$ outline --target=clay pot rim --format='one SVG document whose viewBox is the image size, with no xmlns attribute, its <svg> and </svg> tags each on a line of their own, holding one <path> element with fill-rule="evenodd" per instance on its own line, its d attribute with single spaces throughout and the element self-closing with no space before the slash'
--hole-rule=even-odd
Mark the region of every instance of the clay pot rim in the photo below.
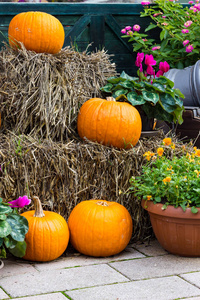
<svg viewBox="0 0 200 300">
<path fill-rule="evenodd" d="M 184 210 L 180 207 L 176 208 L 174 206 L 170 205 L 164 210 L 162 209 L 163 205 L 164 204 L 158 203 L 154 204 L 153 201 L 149 201 L 142 199 L 141 206 L 150 213 L 163 216 L 170 217 L 172 216 L 177 218 L 194 219 L 200 219 L 200 208 L 196 208 L 198 209 L 198 213 L 195 214 L 191 212 L 191 208 L 187 208 L 186 211 L 182 211 Z"/>
</svg>

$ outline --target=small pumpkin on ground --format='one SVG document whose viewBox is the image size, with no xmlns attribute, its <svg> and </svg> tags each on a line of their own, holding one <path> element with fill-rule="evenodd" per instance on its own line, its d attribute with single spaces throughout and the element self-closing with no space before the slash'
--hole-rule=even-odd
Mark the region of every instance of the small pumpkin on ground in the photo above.
<svg viewBox="0 0 200 300">
<path fill-rule="evenodd" d="M 118 148 L 124 148 L 128 149 L 136 145 L 140 137 L 142 128 L 142 124 L 140 115 L 137 109 L 130 104 L 125 102 L 116 102 L 114 98 L 110 97 L 107 100 L 99 98 L 92 98 L 85 102 L 81 107 L 78 115 L 77 124 L 77 128 L 79 136 L 83 139 L 86 138 L 92 141 L 96 141 L 105 145 L 111 145 Z"/>
<path fill-rule="evenodd" d="M 15 49 L 20 48 L 20 44 L 19 42 L 23 43 L 26 49 L 34 51 L 38 53 L 42 53 L 44 52 L 48 53 L 55 54 L 59 52 L 63 46 L 65 37 L 65 34 L 63 26 L 59 20 L 53 16 L 47 13 L 43 12 L 33 11 L 23 12 L 16 15 L 11 21 L 9 25 L 8 31 L 9 43 L 11 47 Z"/>
<path fill-rule="evenodd" d="M 104 257 L 117 254 L 124 250 L 131 238 L 132 234 L 132 219 L 127 209 L 122 205 L 116 202 L 112 202 L 104 200 L 95 200 L 91 200 L 83 201 L 76 205 L 69 216 L 68 223 L 70 234 L 70 241 L 73 247 L 82 254 L 98 257 Z"/>
<path fill-rule="evenodd" d="M 43 211 L 41 203 L 38 197 L 34 196 L 33 199 L 35 207 L 35 210 L 28 211 L 21 214 L 28 220 L 29 225 L 29 229 L 26 235 L 25 240 L 27 244 L 26 254 L 23 258 L 27 260 L 36 261 L 50 261 L 55 259 L 62 255 L 66 249 L 69 241 L 69 231 L 68 226 L 66 220 L 62 216 L 57 213 L 50 211 Z"/>
</svg>

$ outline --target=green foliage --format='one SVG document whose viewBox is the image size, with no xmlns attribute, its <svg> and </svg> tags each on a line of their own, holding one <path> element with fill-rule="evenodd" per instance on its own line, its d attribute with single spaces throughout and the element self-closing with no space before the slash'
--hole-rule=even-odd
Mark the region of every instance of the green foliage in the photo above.
<svg viewBox="0 0 200 300">
<path fill-rule="evenodd" d="M 141 28 L 141 33 L 137 31 L 133 31 L 128 35 L 123 35 L 123 38 L 129 38 L 128 42 L 132 43 L 134 52 L 142 52 L 145 54 L 152 54 L 157 62 L 157 72 L 159 62 L 167 61 L 171 68 L 175 68 L 182 69 L 196 63 L 196 61 L 200 59 L 200 42 L 199 29 L 200 17 L 199 4 L 191 4 L 191 7 L 183 7 L 183 5 L 178 2 L 166 0 L 155 0 L 153 5 L 144 6 L 144 11 L 140 13 L 140 17 L 152 20 L 146 28 Z M 159 40 L 151 39 L 148 34 L 150 30 L 155 30 L 157 27 L 160 31 Z M 186 48 L 183 44 L 184 40 L 189 40 L 189 44 L 193 46 L 193 51 L 189 53 L 186 52 Z M 191 25 L 187 27 L 183 25 L 188 21 L 192 21 Z M 188 29 L 189 33 L 182 33 L 182 29 Z M 156 46 L 161 47 L 155 51 L 151 49 Z M 197 5 L 198 9 L 194 7 Z M 192 10 L 196 9 L 196 11 Z"/>
<path fill-rule="evenodd" d="M 163 209 L 166 209 L 169 204 L 175 207 L 180 207 L 185 211 L 189 206 L 194 214 L 198 212 L 197 207 L 200 207 L 200 150 L 195 148 L 190 152 L 185 152 L 184 148 L 183 151 L 179 156 L 173 154 L 173 150 L 171 155 L 167 155 L 168 150 L 171 146 L 162 146 L 158 148 L 157 153 L 146 152 L 144 155 L 148 162 L 142 167 L 142 175 L 135 178 L 131 176 L 130 183 L 130 192 L 134 193 L 139 199 L 151 200 L 155 203 L 163 202 Z"/>
<path fill-rule="evenodd" d="M 128 102 L 137 108 L 141 107 L 142 109 L 149 118 L 155 118 L 159 120 L 176 123 L 177 121 L 180 125 L 183 122 L 182 115 L 184 108 L 183 103 L 180 97 L 184 98 L 184 95 L 177 89 L 173 89 L 174 83 L 170 80 L 163 76 L 158 77 L 153 79 L 142 76 L 140 72 L 138 72 L 139 77 L 132 77 L 127 74 L 123 71 L 119 77 L 112 77 L 107 79 L 107 84 L 100 90 L 111 95 L 118 101 L 124 101 Z"/>
<path fill-rule="evenodd" d="M 8 204 L 3 202 L 2 198 L 0 198 L 0 258 L 6 258 L 6 250 L 7 250 L 14 255 L 18 257 L 23 257 L 25 254 L 26 248 L 25 235 L 28 231 L 28 222 L 26 218 L 22 216 L 17 213 L 16 209 L 12 209 Z"/>
</svg>

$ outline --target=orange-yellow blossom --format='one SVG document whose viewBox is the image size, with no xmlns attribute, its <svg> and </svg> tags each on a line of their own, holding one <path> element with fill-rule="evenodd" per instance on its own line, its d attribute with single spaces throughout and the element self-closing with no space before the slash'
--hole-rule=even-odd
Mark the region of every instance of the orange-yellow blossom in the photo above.
<svg viewBox="0 0 200 300">
<path fill-rule="evenodd" d="M 172 150 L 173 149 L 175 149 L 175 144 L 173 142 L 171 145 Z"/>
<path fill-rule="evenodd" d="M 200 157 L 200 149 L 196 149 L 195 151 L 195 155 L 199 157 Z"/>
<path fill-rule="evenodd" d="M 147 199 L 148 201 L 151 200 L 152 196 L 151 195 L 147 195 Z"/>
<path fill-rule="evenodd" d="M 197 177 L 199 177 L 199 173 L 200 173 L 198 170 L 194 170 L 194 171 L 197 175 Z"/>
<path fill-rule="evenodd" d="M 167 177 L 162 180 L 164 183 L 165 184 L 167 183 L 165 182 L 170 182 L 171 181 L 171 177 Z"/>
<path fill-rule="evenodd" d="M 149 161 L 151 158 L 151 157 L 155 155 L 155 153 L 148 151 L 146 152 L 142 155 L 146 157 L 145 158 Z"/>
<path fill-rule="evenodd" d="M 172 141 L 171 142 L 171 138 L 164 138 L 163 141 L 164 145 L 168 145 L 167 146 L 171 145 Z"/>
<path fill-rule="evenodd" d="M 157 154 L 160 156 L 162 156 L 164 151 L 164 149 L 162 148 L 158 148 L 157 150 Z"/>
</svg>

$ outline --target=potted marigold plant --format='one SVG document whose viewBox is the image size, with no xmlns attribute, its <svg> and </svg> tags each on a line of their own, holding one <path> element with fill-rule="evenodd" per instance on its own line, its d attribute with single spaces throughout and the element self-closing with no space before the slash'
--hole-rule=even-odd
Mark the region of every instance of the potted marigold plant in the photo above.
<svg viewBox="0 0 200 300">
<path fill-rule="evenodd" d="M 130 180 L 130 191 L 137 197 L 142 200 L 142 207 L 149 212 L 152 227 L 156 237 L 163 248 L 172 253 L 184 256 L 200 256 L 200 230 L 199 232 L 200 221 L 200 149 L 191 147 L 186 150 L 184 145 L 177 155 L 173 150 L 175 147 L 170 138 L 165 138 L 160 146 L 155 153 L 149 151 L 143 154 L 147 162 L 142 166 L 142 175 L 135 178 L 133 176 Z"/>
</svg>

